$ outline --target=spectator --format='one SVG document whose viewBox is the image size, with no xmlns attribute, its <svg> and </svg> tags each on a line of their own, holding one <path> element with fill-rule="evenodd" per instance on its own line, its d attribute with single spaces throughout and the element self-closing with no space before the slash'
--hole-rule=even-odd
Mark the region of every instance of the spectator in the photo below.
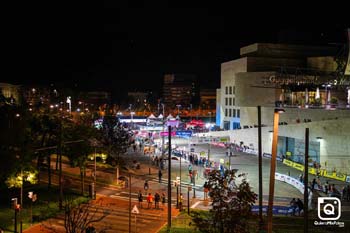
<svg viewBox="0 0 350 233">
<path fill-rule="evenodd" d="M 148 209 L 152 207 L 153 199 L 153 197 L 151 193 L 149 193 L 147 197 L 148 207 Z"/>
<path fill-rule="evenodd" d="M 292 208 L 292 215 L 295 216 L 295 212 L 297 207 L 297 204 L 295 198 L 293 198 L 290 203 L 290 207 Z"/>
<path fill-rule="evenodd" d="M 303 182 L 303 176 L 302 172 L 299 176 L 299 180 L 302 184 Z"/>
<path fill-rule="evenodd" d="M 154 198 L 155 196 L 154 200 L 155 198 L 155 208 L 158 209 L 159 209 L 160 196 L 156 191 Z"/>
<path fill-rule="evenodd" d="M 298 214 L 300 217 L 301 211 L 303 211 L 303 206 L 304 208 L 303 202 L 298 198 L 296 203 L 298 208 Z"/>
<path fill-rule="evenodd" d="M 162 201 L 162 205 L 164 208 L 166 201 L 165 193 L 162 193 L 162 198 L 161 196 Z"/>
<path fill-rule="evenodd" d="M 312 182 L 311 188 L 312 190 L 313 191 L 315 187 L 316 183 L 316 179 L 314 178 Z"/>
</svg>

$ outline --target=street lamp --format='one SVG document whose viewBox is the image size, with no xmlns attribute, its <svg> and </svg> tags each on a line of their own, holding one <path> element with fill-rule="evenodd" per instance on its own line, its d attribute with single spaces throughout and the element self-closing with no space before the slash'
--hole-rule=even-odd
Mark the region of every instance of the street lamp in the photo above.
<svg viewBox="0 0 350 233">
<path fill-rule="evenodd" d="M 210 161 L 209 162 L 210 157 L 211 145 L 211 134 L 210 136 L 211 128 L 211 112 L 208 112 L 208 113 L 210 116 L 209 129 L 209 133 L 208 134 L 209 138 L 208 153 L 208 164 Z"/>
<path fill-rule="evenodd" d="M 178 114 L 177 114 L 179 117 L 179 108 L 182 106 L 179 104 L 177 105 L 176 105 L 178 109 Z"/>
<path fill-rule="evenodd" d="M 262 167 L 262 147 L 261 128 L 261 106 L 257 106 L 258 114 L 258 165 L 259 183 L 259 217 L 260 227 L 262 227 L 263 223 L 262 211 L 263 193 L 263 186 Z"/>
<path fill-rule="evenodd" d="M 275 174 L 276 166 L 277 146 L 278 140 L 279 114 L 285 112 L 285 110 L 276 108 L 274 111 L 273 130 L 272 152 L 270 174 L 269 197 L 268 204 L 268 211 L 267 215 L 268 219 L 268 233 L 272 233 L 272 212 L 273 204 L 274 192 Z"/>
</svg>

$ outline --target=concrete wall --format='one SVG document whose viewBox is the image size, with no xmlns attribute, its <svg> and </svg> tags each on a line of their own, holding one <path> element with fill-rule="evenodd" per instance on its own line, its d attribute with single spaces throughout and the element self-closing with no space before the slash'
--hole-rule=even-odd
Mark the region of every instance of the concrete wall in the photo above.
<svg viewBox="0 0 350 233">
<path fill-rule="evenodd" d="M 286 122 L 289 124 L 297 124 L 298 119 L 300 123 L 304 123 L 304 119 L 310 119 L 312 122 L 333 120 L 345 118 L 350 118 L 350 109 L 337 109 L 333 110 L 317 109 L 312 109 L 290 108 L 284 108 L 286 113 L 280 114 L 280 122 Z M 242 128 L 245 125 L 252 126 L 257 125 L 257 107 L 241 107 L 241 124 Z M 273 119 L 274 107 L 262 107 L 262 124 L 271 126 L 273 123 Z"/>
<path fill-rule="evenodd" d="M 246 107 L 262 105 L 264 106 L 269 105 L 274 106 L 276 98 L 276 88 L 264 88 L 262 83 L 263 77 L 267 77 L 274 74 L 274 72 L 250 72 L 248 73 L 238 73 L 235 75 L 236 79 L 235 81 L 236 85 L 236 105 L 242 107 Z"/>
</svg>

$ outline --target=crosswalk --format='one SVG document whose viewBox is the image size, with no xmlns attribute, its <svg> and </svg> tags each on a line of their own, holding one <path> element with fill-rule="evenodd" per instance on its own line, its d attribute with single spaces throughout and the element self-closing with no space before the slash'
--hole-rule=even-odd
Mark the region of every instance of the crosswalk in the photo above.
<svg viewBox="0 0 350 233">
<path fill-rule="evenodd" d="M 129 232 L 129 220 L 131 224 L 131 232 L 141 232 L 145 233 L 154 231 L 154 228 L 149 226 L 152 224 L 166 221 L 166 216 L 162 216 L 162 213 L 148 213 L 140 211 L 140 214 L 131 214 L 131 220 L 129 217 L 129 209 L 125 209 L 117 208 L 119 209 L 114 209 L 110 207 L 105 207 L 97 213 L 97 217 L 107 212 L 107 216 L 101 221 L 95 224 L 95 228 L 105 232 Z"/>
</svg>

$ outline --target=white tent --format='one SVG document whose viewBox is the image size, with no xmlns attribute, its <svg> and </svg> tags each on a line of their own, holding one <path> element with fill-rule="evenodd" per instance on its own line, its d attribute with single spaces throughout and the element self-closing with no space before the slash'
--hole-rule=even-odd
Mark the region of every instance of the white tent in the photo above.
<svg viewBox="0 0 350 233">
<path fill-rule="evenodd" d="M 169 114 L 166 119 L 168 120 L 175 119 L 171 114 Z"/>
<path fill-rule="evenodd" d="M 161 113 L 158 117 L 158 119 L 163 119 L 163 115 Z"/>
<path fill-rule="evenodd" d="M 152 114 L 147 118 L 150 119 L 156 119 L 156 117 Z"/>
</svg>

